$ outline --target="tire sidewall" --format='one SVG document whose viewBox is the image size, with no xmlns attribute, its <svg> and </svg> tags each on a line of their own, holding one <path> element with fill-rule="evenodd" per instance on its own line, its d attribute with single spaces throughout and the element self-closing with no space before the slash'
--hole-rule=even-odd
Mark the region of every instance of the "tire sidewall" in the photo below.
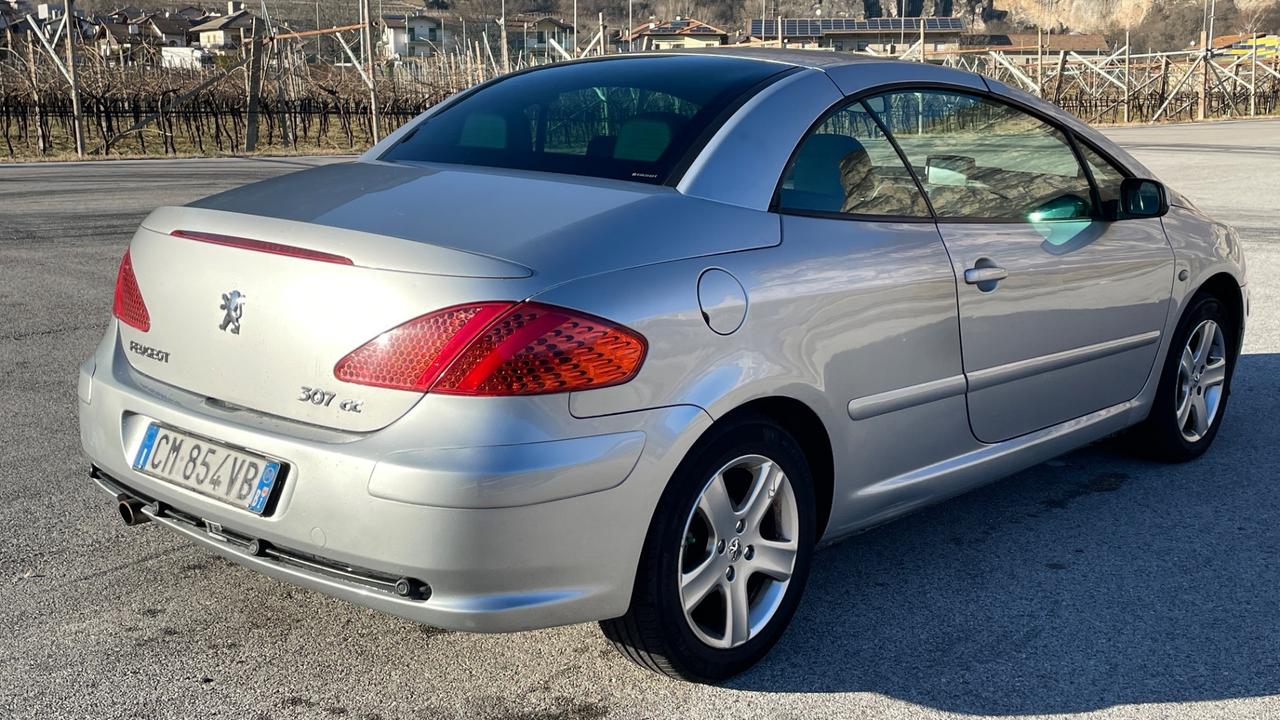
<svg viewBox="0 0 1280 720">
<path fill-rule="evenodd" d="M 713 683 L 742 671 L 759 660 L 780 639 L 798 605 L 809 574 L 816 531 L 812 474 L 798 443 L 776 424 L 765 418 L 743 418 L 705 438 L 680 464 L 659 504 L 647 538 L 642 568 L 648 575 L 648 601 L 654 604 L 663 628 L 664 639 L 673 652 L 669 660 L 681 666 L 685 674 Z M 780 465 L 787 476 L 796 500 L 799 519 L 799 547 L 789 586 L 772 619 L 758 635 L 739 647 L 723 649 L 706 646 L 694 633 L 684 616 L 679 589 L 679 549 L 686 522 L 712 474 L 734 459 L 749 454 L 762 454 Z M 641 582 L 637 582 L 637 595 L 642 589 Z"/>
<path fill-rule="evenodd" d="M 1230 320 L 1230 316 L 1222 302 L 1212 295 L 1198 294 L 1193 299 L 1178 326 L 1168 352 L 1159 387 L 1151 412 L 1151 428 L 1154 432 L 1154 440 L 1163 446 L 1173 460 L 1188 460 L 1200 456 L 1212 445 L 1225 416 L 1231 392 L 1231 386 L 1238 356 L 1238 330 Z M 1214 320 L 1223 331 L 1227 365 L 1222 394 L 1217 412 L 1207 432 L 1198 441 L 1190 441 L 1185 438 L 1176 420 L 1180 361 L 1182 352 L 1195 328 L 1205 320 Z"/>
</svg>

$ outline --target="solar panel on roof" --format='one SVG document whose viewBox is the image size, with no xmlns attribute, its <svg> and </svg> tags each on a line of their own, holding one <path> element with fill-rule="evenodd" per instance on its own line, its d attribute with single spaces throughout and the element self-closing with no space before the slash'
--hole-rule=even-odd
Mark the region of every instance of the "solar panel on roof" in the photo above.
<svg viewBox="0 0 1280 720">
<path fill-rule="evenodd" d="M 954 17 L 932 18 L 873 18 L 860 20 L 844 18 L 783 18 L 781 26 L 786 37 L 815 37 L 830 32 L 919 32 L 922 21 L 926 31 L 962 31 L 965 27 L 963 19 Z M 778 23 L 776 19 L 751 19 L 750 24 L 751 34 L 758 37 L 777 37 Z M 677 28 L 690 26 L 687 21 L 677 21 L 670 24 Z M 698 32 L 712 32 L 699 29 Z"/>
</svg>

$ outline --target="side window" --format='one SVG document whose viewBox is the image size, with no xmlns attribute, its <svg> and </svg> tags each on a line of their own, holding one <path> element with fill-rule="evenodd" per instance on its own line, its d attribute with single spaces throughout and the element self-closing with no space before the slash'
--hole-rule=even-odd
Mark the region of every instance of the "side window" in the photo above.
<svg viewBox="0 0 1280 720">
<path fill-rule="evenodd" d="M 784 175 L 779 192 L 779 209 L 867 215 L 929 218 L 929 209 L 914 180 L 889 141 L 879 129 L 874 119 L 862 104 L 856 103 L 836 112 L 814 129 L 802 141 Z"/>
<path fill-rule="evenodd" d="M 1086 219 L 1093 216 L 1091 188 L 1067 137 L 1059 130 L 1013 107 L 965 94 L 929 90 L 895 92 L 868 99 L 867 106 L 878 113 L 914 167 L 939 218 L 1041 221 Z"/>
<path fill-rule="evenodd" d="M 1088 146 L 1079 144 L 1082 156 L 1092 175 L 1100 197 L 1100 201 L 1105 209 L 1119 202 L 1122 181 L 1126 178 L 1126 174 L 1117 168 Z"/>
</svg>

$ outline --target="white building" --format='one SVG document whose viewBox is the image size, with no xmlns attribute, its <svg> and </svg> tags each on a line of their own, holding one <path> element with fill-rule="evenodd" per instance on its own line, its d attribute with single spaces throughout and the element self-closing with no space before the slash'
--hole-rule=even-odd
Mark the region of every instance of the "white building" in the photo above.
<svg viewBox="0 0 1280 720">
<path fill-rule="evenodd" d="M 387 15 L 383 17 L 381 43 L 383 56 L 390 59 L 428 56 L 440 51 L 448 41 L 442 18 L 423 16 L 403 16 Z"/>
<path fill-rule="evenodd" d="M 213 54 L 201 48 L 164 46 L 160 48 L 161 52 L 160 58 L 162 67 L 186 69 L 198 69 L 213 63 Z"/>
</svg>

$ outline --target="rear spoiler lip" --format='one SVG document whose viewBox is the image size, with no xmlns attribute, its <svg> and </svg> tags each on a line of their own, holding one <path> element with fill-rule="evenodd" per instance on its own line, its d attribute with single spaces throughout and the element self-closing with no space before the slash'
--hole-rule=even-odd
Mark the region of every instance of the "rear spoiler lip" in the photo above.
<svg viewBox="0 0 1280 720">
<path fill-rule="evenodd" d="M 179 231 L 205 232 L 247 238 L 268 243 L 279 243 L 302 249 L 349 258 L 353 266 L 370 269 L 442 276 L 500 279 L 517 279 L 533 277 L 533 269 L 508 260 L 413 239 L 378 234 L 307 222 L 203 208 L 164 206 L 156 209 L 141 222 L 142 229 L 166 235 Z"/>
</svg>

